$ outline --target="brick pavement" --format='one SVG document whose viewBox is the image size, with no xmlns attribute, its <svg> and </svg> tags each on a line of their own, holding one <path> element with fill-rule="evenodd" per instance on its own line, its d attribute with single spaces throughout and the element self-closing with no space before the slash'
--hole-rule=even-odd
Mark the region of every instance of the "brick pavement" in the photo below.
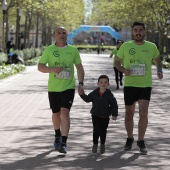
<svg viewBox="0 0 170 170">
<path fill-rule="evenodd" d="M 170 127 L 169 120 L 170 82 L 170 71 L 164 70 L 164 80 L 158 80 L 155 75 L 155 69 L 153 66 L 153 92 L 149 110 L 149 123 L 146 135 L 146 140 L 149 151 L 147 156 L 140 155 L 135 142 L 133 149 L 129 152 L 124 152 L 122 149 L 125 142 L 126 135 L 124 125 L 124 109 L 122 87 L 120 90 L 116 90 L 112 66 L 112 59 L 107 55 L 81 54 L 86 74 L 85 79 L 85 89 L 87 93 L 96 87 L 97 79 L 100 74 L 107 74 L 111 80 L 111 89 L 117 99 L 119 106 L 119 116 L 116 122 L 111 121 L 108 130 L 106 148 L 106 153 L 102 155 L 91 153 L 92 139 L 92 125 L 89 111 L 91 107 L 91 103 L 86 103 L 81 100 L 76 92 L 74 105 L 71 110 L 71 127 L 68 142 L 68 152 L 65 156 L 60 154 L 53 149 L 52 143 L 54 139 L 54 133 L 51 121 L 51 113 L 48 102 L 47 93 L 47 83 L 48 75 L 38 72 L 36 66 L 29 66 L 26 71 L 6 79 L 0 80 L 0 170 L 58 170 L 62 169 L 67 170 L 109 170 L 113 169 L 126 170 L 134 169 L 139 170 L 147 169 L 152 170 L 169 170 L 170 164 L 170 135 L 169 131 Z M 137 126 L 138 114 L 135 114 L 134 136 L 137 140 Z"/>
</svg>

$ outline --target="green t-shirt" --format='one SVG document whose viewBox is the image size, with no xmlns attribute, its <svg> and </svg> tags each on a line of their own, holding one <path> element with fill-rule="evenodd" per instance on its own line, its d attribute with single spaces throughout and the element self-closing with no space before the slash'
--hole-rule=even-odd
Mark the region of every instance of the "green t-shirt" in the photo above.
<svg viewBox="0 0 170 170">
<path fill-rule="evenodd" d="M 117 67 L 115 65 L 116 58 L 117 56 L 116 55 L 118 51 L 118 49 L 116 48 L 114 49 L 113 49 L 111 54 L 114 56 L 113 59 L 113 67 Z M 123 61 L 121 61 L 122 66 L 123 65 Z"/>
<path fill-rule="evenodd" d="M 115 63 L 116 55 L 118 51 L 118 50 L 119 49 L 115 48 L 113 49 L 111 54 L 114 56 L 113 59 L 113 67 L 115 67 Z"/>
<path fill-rule="evenodd" d="M 159 56 L 159 52 L 155 44 L 147 41 L 142 45 L 136 45 L 133 41 L 130 41 L 123 43 L 116 56 L 123 60 L 124 67 L 125 69 L 129 69 L 131 74 L 130 76 L 125 76 L 124 85 L 124 86 L 143 87 L 152 87 L 152 72 L 151 68 L 152 66 L 152 62 L 153 58 L 155 58 Z"/>
<path fill-rule="evenodd" d="M 50 73 L 49 74 L 48 87 L 48 91 L 53 92 L 60 92 L 64 91 L 68 89 L 75 89 L 75 82 L 74 69 L 74 65 L 77 65 L 81 63 L 81 59 L 78 51 L 77 48 L 74 47 L 70 45 L 66 45 L 68 46 L 61 48 L 62 47 L 58 47 L 54 44 L 49 46 L 44 50 L 44 51 L 41 58 L 40 59 L 39 63 L 44 64 L 48 64 L 48 66 L 54 68 L 58 67 L 62 67 L 64 68 L 60 74 Z"/>
</svg>

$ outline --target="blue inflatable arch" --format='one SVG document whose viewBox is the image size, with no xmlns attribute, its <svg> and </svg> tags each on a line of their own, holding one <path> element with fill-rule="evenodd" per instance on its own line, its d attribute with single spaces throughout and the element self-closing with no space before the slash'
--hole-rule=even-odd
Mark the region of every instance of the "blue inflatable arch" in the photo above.
<svg viewBox="0 0 170 170">
<path fill-rule="evenodd" d="M 85 25 L 81 25 L 75 30 L 74 30 L 68 34 L 67 41 L 67 43 L 72 45 L 73 44 L 73 40 L 75 36 L 81 32 L 105 32 L 109 33 L 113 38 L 117 39 L 121 39 L 121 37 L 118 32 L 115 31 L 112 27 L 108 26 L 97 26 Z"/>
</svg>

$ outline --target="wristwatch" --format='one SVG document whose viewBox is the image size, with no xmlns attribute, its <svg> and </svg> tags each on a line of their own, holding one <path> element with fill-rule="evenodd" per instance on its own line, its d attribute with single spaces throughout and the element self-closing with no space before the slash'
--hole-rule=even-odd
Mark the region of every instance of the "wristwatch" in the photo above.
<svg viewBox="0 0 170 170">
<path fill-rule="evenodd" d="M 163 73 L 162 68 L 158 68 L 157 71 L 157 72 L 162 73 Z"/>
<path fill-rule="evenodd" d="M 79 82 L 79 86 L 81 84 L 83 87 L 84 85 L 84 83 L 83 82 Z"/>
</svg>

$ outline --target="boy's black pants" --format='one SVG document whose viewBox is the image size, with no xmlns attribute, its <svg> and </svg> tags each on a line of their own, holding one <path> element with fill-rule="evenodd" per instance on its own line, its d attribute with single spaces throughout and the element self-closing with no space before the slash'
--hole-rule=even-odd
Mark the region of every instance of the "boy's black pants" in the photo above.
<svg viewBox="0 0 170 170">
<path fill-rule="evenodd" d="M 107 131 L 108 126 L 109 122 L 109 116 L 108 118 L 104 118 L 95 116 L 92 115 L 93 131 L 93 144 L 98 144 L 98 140 L 100 136 L 100 142 L 101 144 L 105 144 Z"/>
</svg>

